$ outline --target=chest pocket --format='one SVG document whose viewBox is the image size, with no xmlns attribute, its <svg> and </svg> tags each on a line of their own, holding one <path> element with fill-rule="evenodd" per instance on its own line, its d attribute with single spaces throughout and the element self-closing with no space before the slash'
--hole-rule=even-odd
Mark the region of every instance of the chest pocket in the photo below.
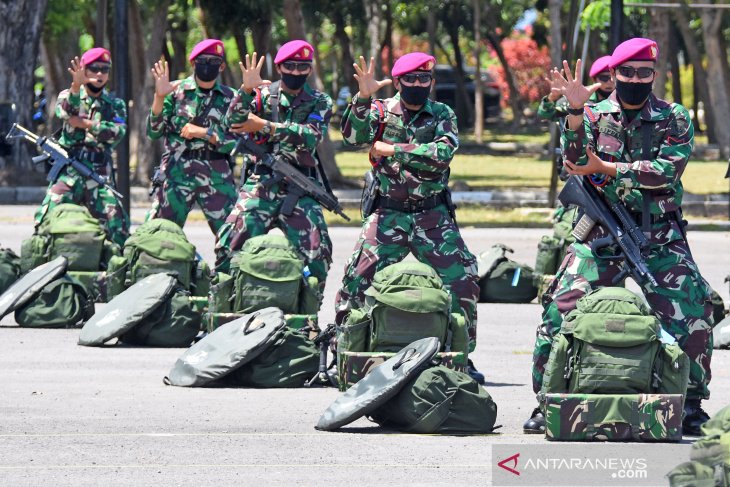
<svg viewBox="0 0 730 487">
<path fill-rule="evenodd" d="M 405 127 L 402 125 L 402 121 L 397 117 L 389 114 L 386 119 L 386 125 L 382 137 L 384 141 L 389 142 L 401 143 L 407 141 L 407 135 Z"/>
<path fill-rule="evenodd" d="M 433 142 L 435 135 L 435 125 L 432 121 L 425 126 L 421 127 L 415 130 L 414 137 L 417 143 L 424 144 Z"/>
</svg>

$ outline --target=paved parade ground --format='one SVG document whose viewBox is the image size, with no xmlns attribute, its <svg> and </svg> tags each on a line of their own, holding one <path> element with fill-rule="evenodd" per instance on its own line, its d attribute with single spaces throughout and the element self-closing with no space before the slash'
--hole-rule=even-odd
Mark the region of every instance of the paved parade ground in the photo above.
<svg viewBox="0 0 730 487">
<path fill-rule="evenodd" d="M 548 445 L 556 456 L 567 450 L 565 444 L 547 443 L 543 437 L 522 435 L 522 424 L 536 404 L 529 380 L 534 332 L 542 311 L 539 305 L 479 304 L 478 347 L 471 357 L 487 378 L 486 388 L 498 404 L 498 435 L 465 437 L 392 434 L 363 419 L 335 434 L 313 429 L 321 414 L 339 393 L 334 389 L 261 390 L 212 388 L 192 389 L 165 386 L 162 380 L 183 350 L 115 346 L 92 348 L 76 346 L 79 330 L 37 330 L 17 328 L 11 315 L 0 322 L 0 471 L 0 486 L 193 485 L 197 486 L 260 485 L 491 485 L 499 455 L 493 453 L 493 446 L 517 453 L 534 445 Z M 730 232 L 690 232 L 691 249 L 706 279 L 727 300 L 729 286 L 722 281 L 730 272 Z M 498 242 L 514 247 L 514 259 L 533 265 L 538 239 L 547 229 L 465 229 L 462 234 L 474 254 Z M 330 228 L 334 249 L 334 260 L 319 323 L 332 321 L 334 297 L 359 228 Z M 579 444 L 580 451 L 599 456 L 610 450 L 652 455 L 667 461 L 670 468 L 688 459 L 689 441 L 680 447 L 664 444 Z M 0 244 L 20 252 L 21 240 L 31 235 L 33 206 L 0 206 Z M 730 351 L 717 351 L 713 357 L 712 399 L 703 404 L 711 415 L 730 402 Z M 187 225 L 186 232 L 206 260 L 213 261 L 213 237 L 206 225 L 198 220 Z M 665 479 L 657 476 L 637 485 L 668 485 Z M 134 209 L 133 221 L 140 224 L 144 210 Z M 578 480 L 570 485 L 589 485 Z M 611 485 L 625 485 L 618 479 Z"/>
</svg>

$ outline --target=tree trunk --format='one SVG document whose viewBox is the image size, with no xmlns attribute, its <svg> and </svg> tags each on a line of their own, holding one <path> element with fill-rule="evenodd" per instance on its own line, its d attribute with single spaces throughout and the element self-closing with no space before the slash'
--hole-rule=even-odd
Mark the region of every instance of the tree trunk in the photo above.
<svg viewBox="0 0 730 487">
<path fill-rule="evenodd" d="M 334 147 L 327 131 L 317 149 L 318 156 L 327 177 L 333 185 L 341 185 L 347 183 L 336 164 Z M 289 39 L 307 39 L 301 8 L 300 0 L 284 0 L 284 14 L 287 26 L 287 31 Z M 314 70 L 310 76 L 311 83 L 317 90 L 323 90 L 323 83 Z"/>
<path fill-rule="evenodd" d="M 679 60 L 677 44 L 677 36 L 678 32 L 675 26 L 671 26 L 670 45 L 670 63 L 672 83 L 672 98 L 675 103 L 682 104 L 682 99 L 681 82 Z"/>
<path fill-rule="evenodd" d="M 703 65 L 703 57 L 698 46 L 697 40 L 694 33 L 690 27 L 689 10 L 684 4 L 681 8 L 673 9 L 672 11 L 676 19 L 676 25 L 682 37 L 689 60 L 693 66 L 694 78 L 694 86 L 697 94 L 694 98 L 696 108 L 698 101 L 702 101 L 704 106 L 706 120 L 713 120 L 713 116 L 714 111 L 710 103 L 709 90 L 707 75 Z M 700 130 L 699 120 L 697 116 L 698 110 L 695 108 L 696 129 Z M 714 140 L 714 133 L 708 130 L 708 138 L 712 143 Z M 679 0 L 674 0 L 674 3 L 680 3 Z"/>
<path fill-rule="evenodd" d="M 562 67 L 562 30 L 561 26 L 562 14 L 562 0 L 549 0 L 549 6 L 550 28 L 550 46 L 551 62 L 553 67 Z M 550 168 L 550 183 L 549 187 L 548 200 L 550 207 L 555 207 L 557 203 L 557 196 L 558 174 L 557 170 L 558 158 L 557 148 L 559 144 L 559 132 L 555 123 L 550 123 L 550 142 L 549 147 L 551 163 Z"/>
<path fill-rule="evenodd" d="M 269 52 L 271 45 L 272 22 L 271 11 L 267 9 L 266 13 L 266 17 L 262 17 L 256 22 L 251 25 L 251 30 L 254 49 L 257 53 L 264 56 Z M 262 79 L 272 79 L 274 73 L 269 68 L 269 66 L 266 62 L 262 68 Z M 245 59 L 245 46 L 243 52 L 239 45 L 239 51 L 242 52 L 241 59 Z"/>
<path fill-rule="evenodd" d="M 474 33 L 474 55 L 476 67 L 475 74 L 475 100 L 474 109 L 475 117 L 474 130 L 476 143 L 482 144 L 484 118 L 483 103 L 483 89 L 481 79 L 481 37 L 480 33 L 481 27 L 481 12 L 482 6 L 480 0 L 473 0 L 473 11 L 474 19 L 473 23 Z"/>
<path fill-rule="evenodd" d="M 47 134 L 51 134 L 61 127 L 60 123 L 55 117 L 55 105 L 59 93 L 70 86 L 71 78 L 67 70 L 71 59 L 78 54 L 78 31 L 74 29 L 65 33 L 58 38 L 50 39 L 43 37 L 41 47 L 41 57 L 45 72 L 45 88 L 47 100 L 48 119 Z"/>
<path fill-rule="evenodd" d="M 381 54 L 378 49 L 380 45 L 379 39 L 381 38 L 381 26 L 383 18 L 380 0 L 363 0 L 366 17 L 368 19 L 367 28 L 367 38 L 369 43 L 366 60 L 369 64 L 370 57 L 375 59 L 375 77 L 379 79 L 383 75 Z"/>
<path fill-rule="evenodd" d="M 47 8 L 47 0 L 15 0 L 10 2 L 6 0 L 0 4 L 0 17 L 4 19 L 3 27 L 0 31 L 0 100 L 14 103 L 16 111 L 16 122 L 31 128 L 31 114 L 34 98 L 34 71 L 38 57 L 40 41 Z M 26 183 L 32 180 L 32 163 L 29 157 L 28 144 L 24 142 L 14 143 L 14 152 L 7 157 L 0 157 L 0 170 L 14 176 L 16 182 Z M 6 171 L 9 164 L 14 164 L 18 170 Z M 0 180 L 5 179 L 0 174 Z"/>
<path fill-rule="evenodd" d="M 358 89 L 358 82 L 353 78 L 354 72 L 353 63 L 355 63 L 351 49 L 351 42 L 346 30 L 346 24 L 345 19 L 340 10 L 335 9 L 332 14 L 332 21 L 335 26 L 335 31 L 334 35 L 336 43 L 340 48 L 341 58 L 341 62 L 340 69 L 344 77 L 344 81 L 350 89 L 351 94 L 355 94 Z M 335 96 L 338 94 L 334 93 L 331 95 Z"/>
<path fill-rule="evenodd" d="M 167 16 L 170 0 L 160 0 L 148 25 L 143 27 L 139 9 L 134 2 L 129 3 L 132 7 L 130 18 L 131 33 L 130 38 L 130 53 L 132 76 L 131 91 L 133 98 L 130 108 L 129 121 L 130 153 L 136 161 L 136 171 L 133 179 L 138 183 L 146 184 L 150 179 L 153 166 L 159 163 L 162 153 L 162 141 L 153 141 L 146 136 L 146 118 L 154 97 L 154 81 L 149 71 L 155 62 L 161 58 L 165 41 L 165 33 L 167 29 Z M 144 46 L 144 36 L 136 32 L 137 29 L 146 30 L 151 33 L 149 46 Z M 145 53 L 143 57 L 134 53 Z"/>
<path fill-rule="evenodd" d="M 496 53 L 504 70 L 505 76 L 508 85 L 510 101 L 509 102 L 513 112 L 513 118 L 512 127 L 516 129 L 522 122 L 524 108 L 514 76 L 502 49 L 500 40 L 493 32 L 488 32 L 486 36 Z"/>
<path fill-rule="evenodd" d="M 713 118 L 708 120 L 708 129 L 715 134 L 722 158 L 726 159 L 730 157 L 730 131 L 727 126 L 725 114 L 730 113 L 730 101 L 726 87 L 722 63 L 712 61 L 728 55 L 721 50 L 719 38 L 721 34 L 723 11 L 719 10 L 715 12 L 705 8 L 701 13 L 703 37 L 707 59 L 711 60 L 708 64 L 707 74 L 710 103 L 713 109 Z"/>
<path fill-rule="evenodd" d="M 465 81 L 466 75 L 464 71 L 464 64 L 463 55 L 459 43 L 459 24 L 454 22 L 450 24 L 448 31 L 454 54 L 455 70 L 455 80 L 457 89 L 456 94 L 455 101 L 458 108 L 457 113 L 464 113 L 466 120 L 461 120 L 460 128 L 467 128 L 473 121 L 473 107 L 467 93 Z"/>
<path fill-rule="evenodd" d="M 670 14 L 668 10 L 660 8 L 658 9 L 651 9 L 650 38 L 654 39 L 660 47 L 656 63 L 656 78 L 654 82 L 653 93 L 659 98 L 665 98 L 667 76 L 669 55 L 670 37 Z"/>
</svg>

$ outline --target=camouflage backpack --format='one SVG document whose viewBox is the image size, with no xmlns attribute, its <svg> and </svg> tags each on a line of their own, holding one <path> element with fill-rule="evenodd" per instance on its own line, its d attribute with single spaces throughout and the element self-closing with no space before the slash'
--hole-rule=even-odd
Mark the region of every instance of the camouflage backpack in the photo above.
<svg viewBox="0 0 730 487">
<path fill-rule="evenodd" d="M 730 487 L 730 406 L 726 406 L 701 427 L 703 435 L 693 444 L 690 454 L 690 461 L 681 464 L 667 474 L 671 487 Z"/>
<path fill-rule="evenodd" d="M 575 310 L 571 311 L 564 320 L 561 331 L 554 339 L 545 372 L 541 394 L 552 393 L 613 394 L 660 393 L 669 394 L 685 394 L 688 382 L 689 368 L 689 359 L 676 343 L 664 343 L 672 338 L 664 333 L 659 322 L 649 311 L 639 296 L 625 288 L 615 287 L 606 287 L 595 290 L 579 299 Z"/>
<path fill-rule="evenodd" d="M 20 257 L 10 249 L 0 249 L 0 296 L 20 277 L 21 273 Z"/>
<path fill-rule="evenodd" d="M 92 272 L 105 270 L 111 257 L 120 253 L 117 245 L 108 240 L 101 224 L 91 215 L 86 207 L 69 203 L 64 203 L 56 206 L 48 212 L 33 236 L 23 241 L 21 249 L 21 265 L 23 273 L 27 272 L 31 269 L 62 255 L 68 259 L 68 271 Z"/>
<path fill-rule="evenodd" d="M 109 271 L 120 272 L 123 267 L 126 273 L 124 286 L 128 287 L 148 276 L 158 273 L 166 273 L 175 275 L 183 288 L 190 291 L 194 296 L 207 296 L 210 285 L 210 270 L 206 263 L 196 255 L 195 246 L 189 242 L 183 230 L 174 222 L 164 219 L 154 219 L 146 222 L 138 228 L 134 232 L 125 243 L 123 251 L 123 260 L 115 260 Z"/>
<path fill-rule="evenodd" d="M 496 244 L 490 249 L 480 254 L 478 260 L 478 272 L 480 292 L 479 302 L 530 303 L 537 295 L 537 288 L 534 282 L 534 272 L 531 267 L 517 263 L 508 257 L 506 253 L 513 253 L 512 249 L 502 244 Z"/>
<path fill-rule="evenodd" d="M 268 307 L 277 307 L 287 314 L 316 314 L 319 307 L 317 279 L 309 275 L 304 262 L 284 236 L 275 234 L 267 234 L 250 238 L 244 244 L 240 251 L 234 254 L 231 263 L 231 276 L 220 275 L 218 279 L 219 284 L 215 286 L 214 294 L 220 294 L 212 299 L 218 312 L 248 313 Z"/>
<path fill-rule="evenodd" d="M 417 262 L 401 262 L 389 266 L 379 271 L 374 275 L 371 287 L 366 290 L 365 305 L 361 308 L 351 310 L 338 334 L 338 351 L 371 352 L 397 352 L 410 343 L 424 337 L 436 337 L 444 345 L 442 350 L 468 353 L 465 321 L 461 315 L 450 313 L 451 299 L 437 273 L 428 265 Z"/>
</svg>

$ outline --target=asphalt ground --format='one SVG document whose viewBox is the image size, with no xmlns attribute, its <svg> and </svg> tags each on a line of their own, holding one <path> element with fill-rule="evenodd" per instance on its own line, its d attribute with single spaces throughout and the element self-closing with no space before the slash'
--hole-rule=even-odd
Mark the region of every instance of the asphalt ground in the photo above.
<svg viewBox="0 0 730 487">
<path fill-rule="evenodd" d="M 0 322 L 0 486 L 193 485 L 443 485 L 492 485 L 493 476 L 505 473 L 495 465 L 509 451 L 519 452 L 542 446 L 558 457 L 576 447 L 585 456 L 605 457 L 610 452 L 658 457 L 662 472 L 688 459 L 690 439 L 677 446 L 665 444 L 579 444 L 549 443 L 542 436 L 524 435 L 520 427 L 535 405 L 530 380 L 531 353 L 541 308 L 538 304 L 479 304 L 478 347 L 471 357 L 487 378 L 486 388 L 499 406 L 498 434 L 468 437 L 400 434 L 384 431 L 364 418 L 334 434 L 313 429 L 321 414 L 339 394 L 335 389 L 262 390 L 213 388 L 191 389 L 164 386 L 162 380 L 183 350 L 118 346 L 91 348 L 77 346 L 78 329 L 48 330 L 19 329 L 10 315 Z M 690 240 L 696 260 L 709 283 L 728 300 L 728 287 L 722 280 L 730 271 L 730 232 L 691 232 Z M 533 264 L 538 240 L 545 229 L 466 229 L 462 231 L 469 248 L 476 254 L 499 242 L 513 247 L 515 260 Z M 334 296 L 343 275 L 344 266 L 356 240 L 358 229 L 337 227 L 329 229 L 334 245 L 334 262 L 328 281 L 320 323 L 332 321 Z M 32 233 L 32 206 L 0 206 L 0 244 L 20 252 L 21 241 Z M 713 358 L 712 398 L 703 405 L 711 415 L 730 402 L 730 352 L 717 350 Z M 537 481 L 515 476 L 512 485 L 602 485 L 584 472 L 569 472 L 556 480 L 546 474 Z M 186 233 L 205 258 L 213 261 L 213 236 L 205 223 L 198 221 L 187 225 Z M 613 479 L 611 485 L 668 485 L 659 473 L 639 484 Z M 139 224 L 144 210 L 134 209 L 133 220 Z"/>
</svg>

